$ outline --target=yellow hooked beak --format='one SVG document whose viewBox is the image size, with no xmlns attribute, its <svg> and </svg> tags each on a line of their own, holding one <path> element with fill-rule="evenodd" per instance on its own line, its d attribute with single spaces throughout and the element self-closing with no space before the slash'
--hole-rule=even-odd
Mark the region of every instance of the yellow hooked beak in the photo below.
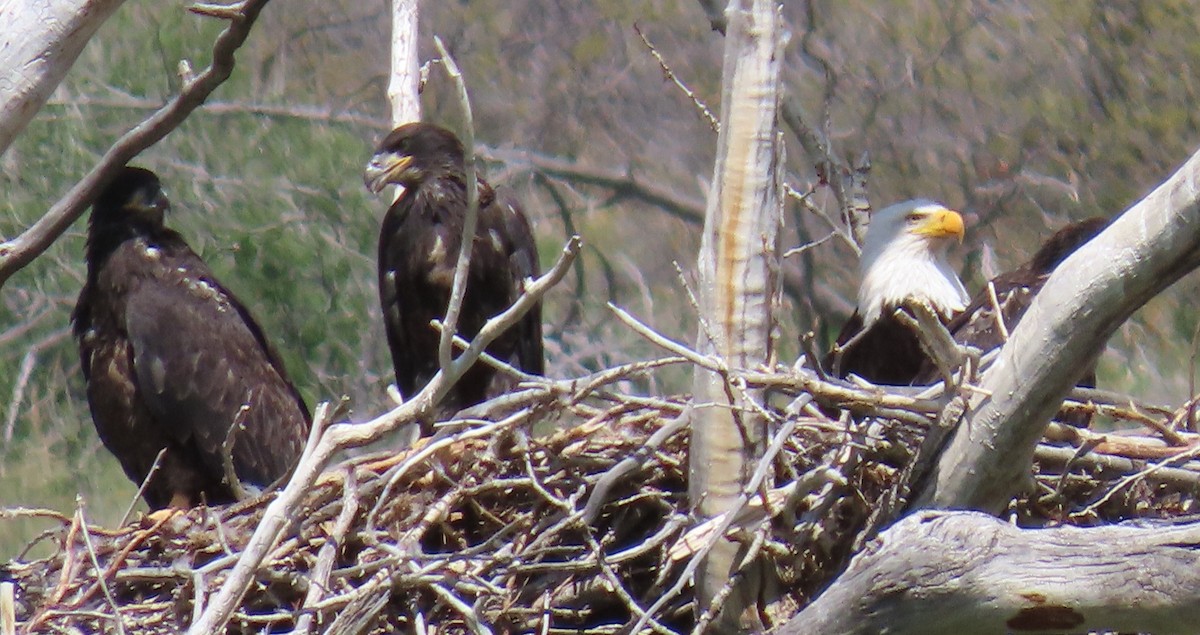
<svg viewBox="0 0 1200 635">
<path fill-rule="evenodd" d="M 364 173 L 364 183 L 370 191 L 377 194 L 390 184 L 400 184 L 400 176 L 412 164 L 412 156 L 387 153 L 374 156 L 369 163 Z"/>
<path fill-rule="evenodd" d="M 919 225 L 914 227 L 913 232 L 919 235 L 934 238 L 956 237 L 961 244 L 965 234 L 965 226 L 962 216 L 957 212 L 943 207 L 929 212 Z"/>
</svg>

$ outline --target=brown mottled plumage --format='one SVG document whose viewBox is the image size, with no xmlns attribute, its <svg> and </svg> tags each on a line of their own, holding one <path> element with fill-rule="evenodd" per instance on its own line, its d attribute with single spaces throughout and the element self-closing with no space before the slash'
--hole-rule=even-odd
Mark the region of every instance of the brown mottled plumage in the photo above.
<svg viewBox="0 0 1200 635">
<path fill-rule="evenodd" d="M 287 376 L 281 361 L 248 311 L 215 277 L 179 234 L 162 225 L 169 204 L 156 177 L 151 171 L 127 166 L 99 196 L 90 215 L 86 256 L 87 278 L 72 315 L 92 417 L 100 437 L 133 481 L 142 483 L 160 451 L 166 449 L 158 471 L 151 478 L 143 496 L 153 509 L 233 502 L 236 493 L 226 481 L 222 446 L 235 423 L 240 424 L 232 439 L 231 463 L 241 483 L 262 488 L 288 473 L 300 454 L 311 422 L 307 406 Z"/>
<path fill-rule="evenodd" d="M 1109 223 L 1107 218 L 1094 217 L 1065 226 L 1047 239 L 1030 260 L 1017 268 L 999 275 L 990 281 L 995 290 L 996 302 L 993 302 L 986 288 L 977 293 L 965 309 L 947 324 L 947 329 L 960 345 L 973 347 L 985 353 L 1003 346 L 1005 338 L 997 323 L 995 307 L 999 306 L 1006 329 L 1010 334 L 1015 328 L 1057 266 L 1080 247 L 1100 233 Z M 1096 365 L 1094 361 L 1084 372 L 1077 385 L 1093 388 L 1096 384 Z M 921 384 L 936 381 L 940 376 L 939 371 L 927 361 L 921 372 Z M 1070 415 L 1065 420 L 1076 425 L 1086 426 L 1090 417 Z"/>
<path fill-rule="evenodd" d="M 443 319 L 449 299 L 467 206 L 463 145 L 452 132 L 433 124 L 409 123 L 394 130 L 379 145 L 363 176 L 368 188 L 377 193 L 392 183 L 404 189 L 384 217 L 380 234 L 378 270 L 380 299 L 398 387 L 405 399 L 414 396 L 439 370 L 437 352 L 439 335 L 429 321 Z M 508 308 L 521 292 L 525 279 L 540 274 L 536 246 L 528 219 L 514 202 L 499 199 L 482 177 L 478 181 L 479 216 L 457 333 L 471 340 L 488 319 Z M 486 349 L 489 354 L 530 374 L 544 374 L 540 304 Z M 512 389 L 514 380 L 479 362 L 466 374 L 441 403 L 434 417 L 441 418 Z M 426 420 L 421 433 L 428 434 L 433 430 Z"/>
</svg>

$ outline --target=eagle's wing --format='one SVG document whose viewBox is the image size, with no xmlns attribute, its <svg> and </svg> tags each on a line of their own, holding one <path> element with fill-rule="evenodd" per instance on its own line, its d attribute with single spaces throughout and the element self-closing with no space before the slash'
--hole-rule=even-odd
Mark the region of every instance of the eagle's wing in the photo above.
<svg viewBox="0 0 1200 635">
<path fill-rule="evenodd" d="M 510 303 L 515 301 L 524 288 L 526 280 L 541 275 L 536 242 L 528 219 L 516 202 L 509 197 L 501 197 L 498 202 L 501 212 L 508 241 L 510 287 L 513 291 Z M 540 303 L 525 315 L 515 327 L 517 335 L 515 366 L 528 373 L 538 375 L 544 375 L 544 357 Z"/>
<path fill-rule="evenodd" d="M 222 446 L 234 425 L 233 464 L 241 481 L 262 486 L 285 474 L 302 448 L 308 425 L 308 412 L 271 352 L 260 339 L 261 332 L 237 301 L 215 281 L 183 266 L 172 269 L 179 277 L 149 282 L 130 292 L 125 326 L 132 346 L 136 378 L 147 407 L 170 428 L 166 433 L 181 443 L 194 445 L 209 470 L 221 475 L 224 469 Z"/>
</svg>

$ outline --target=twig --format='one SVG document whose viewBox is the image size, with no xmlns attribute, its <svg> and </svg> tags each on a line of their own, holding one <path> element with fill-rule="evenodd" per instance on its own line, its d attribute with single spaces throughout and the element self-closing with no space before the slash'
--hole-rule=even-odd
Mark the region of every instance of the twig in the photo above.
<svg viewBox="0 0 1200 635">
<path fill-rule="evenodd" d="M 989 301 L 994 312 L 994 316 L 997 329 L 1001 336 L 1001 342 L 1007 342 L 1009 338 L 1009 332 L 1004 318 L 1004 314 L 997 296 L 995 286 L 993 282 L 989 280 L 986 286 Z"/>
<path fill-rule="evenodd" d="M 467 195 L 467 208 L 464 220 L 450 297 L 439 339 L 438 355 L 440 371 L 446 372 L 452 361 L 452 338 L 456 332 L 466 286 L 466 280 L 473 249 L 479 210 L 478 186 L 475 159 L 473 118 L 469 97 L 461 71 L 439 37 L 434 35 L 434 43 L 448 74 L 457 88 L 464 121 L 461 133 L 464 150 L 464 164 Z"/>
<path fill-rule="evenodd" d="M 667 439 L 688 425 L 690 421 L 690 409 L 687 409 L 672 421 L 658 430 L 631 456 L 624 459 L 604 473 L 597 482 L 583 509 L 581 519 L 583 523 L 590 525 L 594 522 L 612 487 L 622 478 L 639 467 L 647 458 L 651 450 L 658 447 Z"/>
<path fill-rule="evenodd" d="M 474 610 L 447 590 L 440 584 L 431 584 L 429 587 L 441 601 L 454 608 L 462 617 L 467 626 L 470 627 L 471 631 L 479 635 L 491 635 L 492 631 L 484 625 Z"/>
<path fill-rule="evenodd" d="M 317 557 L 317 561 L 310 574 L 311 582 L 302 607 L 310 609 L 318 602 L 326 592 L 330 573 L 334 560 L 348 533 L 358 509 L 357 483 L 353 469 L 348 469 L 343 486 L 342 507 L 333 529 L 320 549 Z M 307 635 L 311 629 L 314 615 L 306 611 L 297 620 L 293 635 Z"/>
<path fill-rule="evenodd" d="M 84 504 L 81 497 L 76 498 L 77 509 L 76 513 L 79 519 L 79 524 L 83 541 L 97 577 L 97 583 L 102 591 L 112 611 L 117 631 L 120 635 L 125 635 L 124 621 L 120 609 L 111 592 L 105 579 L 105 570 L 101 566 L 91 541 L 84 512 Z"/>
<path fill-rule="evenodd" d="M 117 525 L 124 526 L 129 520 L 138 502 L 144 494 L 156 472 L 160 469 L 162 461 L 169 448 L 163 447 L 157 454 L 146 476 L 142 481 L 138 490 Z"/>
<path fill-rule="evenodd" d="M 219 86 L 231 75 L 235 63 L 234 54 L 246 40 L 260 12 L 268 0 L 246 0 L 236 6 L 240 12 L 217 38 L 213 47 L 211 64 L 192 81 L 185 84 L 178 95 L 148 118 L 126 133 L 111 146 L 98 163 L 38 220 L 17 237 L 0 244 L 0 289 L 10 277 L 40 255 L 82 214 L 97 192 L 134 156 L 156 143 L 177 127 Z"/>
<path fill-rule="evenodd" d="M 702 102 L 694 91 L 693 91 L 677 77 L 663 57 L 642 31 L 636 22 L 632 27 L 648 50 L 658 63 L 666 78 L 674 83 L 694 105 L 700 115 L 714 132 L 718 132 L 720 124 L 707 105 Z"/>
<path fill-rule="evenodd" d="M 1102 497 L 1079 512 L 1080 515 L 1094 514 L 1100 507 L 1106 503 L 1119 491 L 1140 480 L 1158 471 L 1174 464 L 1195 458 L 1200 455 L 1200 445 L 1189 450 L 1150 466 L 1134 474 L 1126 476 L 1116 484 Z"/>
<path fill-rule="evenodd" d="M 230 488 L 236 500 L 245 500 L 249 494 L 242 484 L 236 472 L 233 461 L 233 449 L 237 439 L 237 433 L 244 428 L 244 424 L 250 410 L 250 403 L 254 397 L 252 391 L 246 402 L 241 405 L 228 429 L 220 448 L 223 473 L 223 480 Z"/>
</svg>

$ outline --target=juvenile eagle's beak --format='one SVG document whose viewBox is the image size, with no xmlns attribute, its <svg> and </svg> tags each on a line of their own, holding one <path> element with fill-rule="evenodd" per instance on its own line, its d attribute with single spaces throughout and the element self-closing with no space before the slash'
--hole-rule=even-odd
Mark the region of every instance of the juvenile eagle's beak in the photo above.
<svg viewBox="0 0 1200 635">
<path fill-rule="evenodd" d="M 412 162 L 412 157 L 389 152 L 374 155 L 366 167 L 364 174 L 364 183 L 371 192 L 377 194 L 390 184 L 399 184 L 399 177 L 409 166 Z"/>
<path fill-rule="evenodd" d="M 962 216 L 954 210 L 942 208 L 929 213 L 926 219 L 913 230 L 919 235 L 935 238 L 956 237 L 959 243 L 963 241 L 965 233 L 965 226 Z"/>
</svg>

